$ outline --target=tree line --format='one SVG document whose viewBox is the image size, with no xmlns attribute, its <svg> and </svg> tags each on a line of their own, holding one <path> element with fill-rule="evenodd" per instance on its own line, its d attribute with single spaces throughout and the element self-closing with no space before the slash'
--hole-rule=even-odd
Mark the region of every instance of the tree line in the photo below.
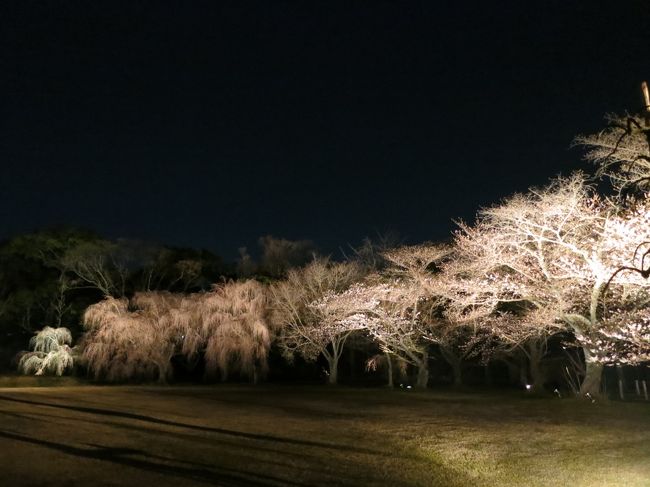
<svg viewBox="0 0 650 487">
<path fill-rule="evenodd" d="M 328 383 L 338 383 L 340 357 L 351 348 L 364 350 L 368 370 L 383 368 L 390 386 L 396 373 L 412 372 L 415 387 L 428 386 L 432 357 L 446 362 L 456 385 L 462 384 L 465 363 L 518 362 L 531 388 L 540 390 L 546 381 L 543 363 L 550 349 L 567 351 L 562 379 L 579 394 L 599 394 L 605 365 L 646 364 L 650 361 L 650 210 L 647 193 L 650 188 L 650 124 L 646 117 L 610 117 L 608 127 L 598 134 L 578 137 L 575 142 L 586 148 L 585 158 L 596 165 L 595 175 L 577 173 L 479 210 L 475 223 L 460 222 L 451 242 L 410 245 L 367 241 L 341 261 L 317 255 L 311 241 L 294 242 L 268 237 L 261 239 L 262 257 L 257 265 L 244 248 L 236 265 L 227 267 L 214 255 L 204 252 L 112 242 L 73 232 L 54 234 L 42 233 L 19 237 L 1 246 L 0 321 L 9 316 L 26 331 L 34 331 L 33 323 L 52 325 L 52 330 L 77 320 L 81 325 L 76 361 L 93 377 L 103 380 L 170 380 L 178 363 L 189 369 L 201 367 L 205 377 L 248 377 L 255 382 L 266 376 L 270 351 L 278 351 L 290 363 L 296 360 L 325 363 Z M 46 351 L 42 348 L 21 356 L 23 366 L 31 358 L 45 360 Z M 597 190 L 598 177 L 609 181 L 612 190 L 604 195 Z"/>
</svg>

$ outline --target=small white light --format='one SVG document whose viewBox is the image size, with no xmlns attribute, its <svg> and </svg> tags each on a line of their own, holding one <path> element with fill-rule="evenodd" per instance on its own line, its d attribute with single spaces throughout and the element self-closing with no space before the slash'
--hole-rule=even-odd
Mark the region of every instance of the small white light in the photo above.
<svg viewBox="0 0 650 487">
<path fill-rule="evenodd" d="M 530 384 L 526 384 L 525 386 L 526 390 L 530 390 L 532 386 Z"/>
<path fill-rule="evenodd" d="M 412 387 L 413 386 L 409 385 L 408 384 L 407 389 L 412 389 Z"/>
</svg>

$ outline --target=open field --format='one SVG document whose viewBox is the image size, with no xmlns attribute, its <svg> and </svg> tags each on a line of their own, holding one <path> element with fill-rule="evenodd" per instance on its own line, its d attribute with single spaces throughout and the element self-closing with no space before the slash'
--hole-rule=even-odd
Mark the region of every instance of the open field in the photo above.
<svg viewBox="0 0 650 487">
<path fill-rule="evenodd" d="M 589 403 L 566 399 L 539 399 L 514 395 L 464 394 L 432 391 L 423 393 L 346 388 L 224 385 L 212 387 L 104 387 L 0 388 L 0 469 L 3 485 L 103 486 L 108 485 L 168 486 L 191 485 L 258 486 L 366 485 L 481 486 L 650 486 L 650 404 L 638 403 Z"/>
</svg>

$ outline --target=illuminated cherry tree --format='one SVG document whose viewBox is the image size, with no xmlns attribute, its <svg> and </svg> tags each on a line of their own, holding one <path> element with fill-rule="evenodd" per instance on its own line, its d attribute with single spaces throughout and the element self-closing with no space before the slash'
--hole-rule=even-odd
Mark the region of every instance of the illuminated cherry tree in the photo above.
<svg viewBox="0 0 650 487">
<path fill-rule="evenodd" d="M 633 311 L 614 312 L 611 316 L 604 320 L 603 325 L 591 336 L 585 342 L 585 346 L 589 348 L 591 354 L 595 360 L 606 365 L 635 365 L 650 362 L 650 311 L 646 308 Z"/>
<path fill-rule="evenodd" d="M 418 294 L 422 290 L 398 281 L 394 281 L 387 284 L 381 284 L 368 288 L 369 295 L 382 296 L 375 308 L 369 308 L 366 313 L 367 318 L 366 325 L 368 333 L 384 352 L 397 357 L 401 360 L 417 368 L 416 387 L 426 389 L 429 377 L 429 343 L 425 338 L 427 331 L 418 311 Z"/>
<path fill-rule="evenodd" d="M 356 284 L 346 290 L 337 293 L 329 292 L 321 298 L 309 304 L 308 307 L 317 324 L 310 333 L 309 340 L 299 339 L 292 342 L 285 341 L 285 346 L 300 346 L 300 352 L 303 357 L 309 360 L 314 360 L 321 353 L 328 362 L 329 371 L 328 380 L 331 384 L 337 383 L 338 369 L 338 364 L 346 342 L 353 333 L 368 329 L 368 319 L 366 311 L 378 304 L 375 297 L 366 293 L 364 285 Z"/>
<path fill-rule="evenodd" d="M 266 375 L 268 369 L 267 360 L 272 338 L 272 332 L 269 327 L 268 316 L 269 311 L 267 288 L 253 279 L 242 282 L 233 282 L 221 284 L 215 287 L 212 292 L 195 295 L 198 302 L 197 310 L 200 316 L 201 330 L 192 338 L 186 334 L 183 339 L 185 353 L 195 353 L 204 346 L 205 365 L 207 374 L 220 372 L 222 379 L 226 379 L 231 368 L 255 382 Z"/>
<path fill-rule="evenodd" d="M 586 148 L 584 158 L 597 166 L 597 175 L 609 178 L 616 189 L 624 196 L 633 191 L 640 189 L 647 192 L 650 187 L 650 130 L 647 117 L 635 116 L 623 117 L 611 115 L 607 117 L 608 127 L 597 134 L 576 137 L 575 144 Z"/>
<path fill-rule="evenodd" d="M 30 347 L 32 351 L 21 353 L 18 365 L 19 372 L 29 375 L 53 375 L 60 376 L 64 373 L 72 368 L 74 364 L 74 358 L 73 349 L 71 348 L 72 338 L 70 331 L 66 328 L 62 327 L 55 328 L 46 326 L 35 334 L 30 340 Z"/>
<path fill-rule="evenodd" d="M 232 369 L 255 381 L 266 372 L 271 336 L 266 320 L 268 311 L 266 288 L 255 281 L 222 283 L 209 292 L 187 295 L 158 292 L 137 293 L 131 300 L 108 297 L 102 301 L 89 307 L 84 314 L 84 322 L 87 332 L 84 338 L 83 356 L 94 377 L 114 381 L 136 379 L 156 379 L 160 382 L 166 382 L 172 377 L 172 360 L 173 356 L 182 356 L 192 363 L 198 356 L 204 357 L 207 375 L 219 373 L 224 380 Z"/>
<path fill-rule="evenodd" d="M 329 294 L 313 305 L 330 314 L 337 325 L 349 330 L 364 330 L 386 355 L 397 357 L 398 363 L 403 362 L 413 365 L 418 369 L 417 387 L 426 387 L 428 380 L 428 343 L 424 336 L 423 322 L 419 319 L 418 305 L 424 294 L 423 288 L 415 286 L 410 283 L 394 278 L 386 278 L 375 275 L 343 292 Z"/>
<path fill-rule="evenodd" d="M 621 116 L 611 115 L 607 117 L 608 125 L 606 129 L 596 134 L 576 137 L 575 143 L 586 148 L 585 159 L 597 165 L 597 175 L 608 177 L 620 197 L 612 202 L 618 205 L 622 213 L 632 216 L 629 223 L 646 220 L 648 207 L 647 198 L 650 187 L 650 91 L 645 80 L 641 86 L 644 103 L 643 113 L 636 115 Z M 641 292 L 631 296 L 627 292 L 614 289 L 614 306 L 605 310 L 603 325 L 593 336 L 585 338 L 594 357 L 605 364 L 636 363 L 647 361 L 650 354 L 647 309 L 650 302 Z M 628 257 L 630 262 L 619 266 L 615 271 L 605 287 L 610 292 L 610 283 L 620 274 L 634 274 L 645 279 L 649 277 L 650 246 L 645 232 L 637 224 L 621 225 L 620 232 L 628 238 L 636 233 L 637 247 L 632 255 Z"/>
<path fill-rule="evenodd" d="M 289 270 L 285 279 L 271 285 L 272 306 L 273 310 L 272 319 L 278 329 L 278 344 L 284 355 L 290 362 L 296 354 L 308 361 L 314 361 L 320 356 L 324 357 L 328 365 L 328 382 L 336 385 L 338 378 L 338 363 L 347 340 L 351 333 L 360 329 L 361 325 L 350 317 L 355 314 L 350 310 L 351 299 L 343 299 L 339 304 L 332 299 L 332 295 L 346 290 L 363 276 L 363 268 L 352 262 L 334 263 L 326 259 L 316 259 L 309 264 L 301 268 Z"/>
<path fill-rule="evenodd" d="M 375 332 L 375 337 L 385 348 L 395 350 L 400 357 L 418 368 L 418 386 L 423 387 L 428 380 L 428 345 L 432 343 L 436 344 L 443 357 L 451 366 L 454 374 L 454 383 L 459 384 L 461 380 L 463 359 L 470 354 L 471 346 L 465 347 L 469 342 L 460 327 L 453 326 L 442 315 L 440 309 L 443 304 L 439 287 L 440 281 L 437 271 L 441 263 L 452 258 L 453 250 L 449 245 L 425 243 L 419 245 L 403 246 L 384 252 L 384 257 L 392 264 L 387 273 L 397 278 L 393 285 L 393 291 L 389 296 L 389 309 L 398 315 L 391 327 L 390 321 L 384 323 L 382 333 Z M 399 340 L 400 329 L 409 340 Z M 386 333 L 387 328 L 395 328 L 394 333 Z"/>
<path fill-rule="evenodd" d="M 485 361 L 494 359 L 502 361 L 511 366 L 517 366 L 520 370 L 521 385 L 526 384 L 529 389 L 536 390 L 542 387 L 546 379 L 542 365 L 543 360 L 546 355 L 550 338 L 562 330 L 560 322 L 549 322 L 545 315 L 549 310 L 534 308 L 530 310 L 517 310 L 513 312 L 500 312 L 473 322 L 474 336 L 484 338 L 476 343 L 476 350 L 472 350 Z M 527 303 L 517 303 L 523 305 Z"/>
<path fill-rule="evenodd" d="M 169 313 L 171 309 L 179 309 L 183 308 L 182 299 L 166 293 L 148 293 L 144 295 L 136 295 L 131 303 L 125 298 L 118 299 L 109 297 L 89 307 L 84 314 L 84 324 L 87 330 L 83 344 L 83 358 L 95 378 L 116 381 L 135 379 L 157 379 L 162 383 L 170 379 L 172 370 L 171 359 L 176 354 L 183 335 L 183 323 L 176 318 L 184 314 Z"/>
<path fill-rule="evenodd" d="M 467 320 L 481 320 L 495 315 L 506 303 L 525 303 L 527 308 L 536 312 L 521 313 L 519 323 L 523 330 L 551 332 L 568 328 L 581 344 L 587 344 L 602 325 L 602 299 L 606 284 L 618 267 L 627 265 L 640 241 L 650 240 L 650 211 L 642 205 L 629 212 L 616 211 L 594 194 L 580 174 L 566 179 L 559 179 L 546 188 L 515 196 L 497 206 L 482 210 L 474 226 L 462 224 L 456 238 L 458 257 L 446 265 L 447 291 L 451 307 L 459 318 Z M 599 393 L 603 364 L 593 356 L 591 347 L 583 346 L 586 363 L 586 375 L 581 386 L 581 392 Z M 625 290 L 626 295 L 641 296 L 650 284 L 636 273 L 619 273 L 610 284 L 611 289 Z M 499 326 L 494 326 L 495 332 L 500 333 Z"/>
<path fill-rule="evenodd" d="M 411 298 L 406 298 L 407 308 L 417 309 L 418 331 L 428 342 L 436 345 L 436 349 L 452 369 L 454 386 L 461 386 L 464 362 L 470 359 L 479 359 L 486 362 L 495 356 L 512 355 L 512 351 L 519 350 L 530 360 L 533 383 L 542 383 L 539 363 L 545 352 L 548 335 L 547 327 L 512 319 L 512 314 L 497 310 L 502 303 L 489 294 L 480 295 L 474 292 L 481 285 L 471 275 L 468 264 L 453 246 L 437 244 L 423 244 L 398 248 L 385 253 L 387 260 L 393 265 L 385 271 L 392 276 L 409 283 Z M 511 308 L 521 307 L 521 302 L 513 301 Z"/>
<path fill-rule="evenodd" d="M 363 283 L 354 286 L 346 292 L 328 296 L 327 304 L 354 313 L 357 323 L 361 320 L 367 333 L 379 346 L 386 356 L 396 358 L 398 364 L 410 364 L 417 369 L 417 387 L 426 387 L 429 373 L 429 349 L 434 343 L 455 372 L 456 383 L 460 382 L 463 359 L 474 353 L 473 348 L 476 342 L 477 333 L 469 333 L 469 327 L 452 325 L 442 314 L 440 310 L 444 303 L 440 298 L 438 266 L 452 255 L 452 249 L 448 245 L 428 244 L 403 246 L 383 252 L 382 256 L 390 265 L 379 275 L 368 276 Z"/>
</svg>

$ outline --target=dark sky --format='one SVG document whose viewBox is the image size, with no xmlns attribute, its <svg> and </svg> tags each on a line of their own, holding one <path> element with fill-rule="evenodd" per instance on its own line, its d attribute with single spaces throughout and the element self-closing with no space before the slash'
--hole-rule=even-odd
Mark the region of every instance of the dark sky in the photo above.
<svg viewBox="0 0 650 487">
<path fill-rule="evenodd" d="M 109 237 L 141 238 L 169 244 L 206 247 L 232 258 L 240 245 L 254 246 L 257 237 L 267 233 L 292 239 L 310 238 L 327 252 L 385 230 L 397 231 L 411 242 L 445 238 L 453 227 L 452 218 L 471 219 L 478 208 L 584 165 L 577 150 L 568 150 L 574 134 L 600 129 L 604 113 L 639 109 L 639 82 L 650 77 L 650 11 L 643 2 L 553 1 L 271 1 L 35 1 L 3 1 L 0 8 L 0 238 L 57 223 L 89 227 Z"/>
</svg>

